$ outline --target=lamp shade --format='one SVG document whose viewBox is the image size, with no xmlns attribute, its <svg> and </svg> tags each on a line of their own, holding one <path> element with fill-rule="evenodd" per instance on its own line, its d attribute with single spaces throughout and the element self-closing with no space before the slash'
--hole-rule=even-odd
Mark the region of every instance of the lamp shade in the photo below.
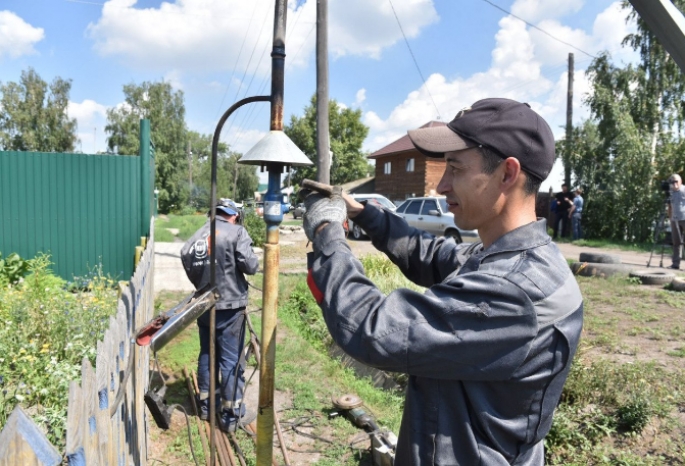
<svg viewBox="0 0 685 466">
<path fill-rule="evenodd" d="M 294 166 L 309 166 L 314 164 L 309 159 L 283 131 L 272 130 L 239 159 L 238 163 L 250 165 L 262 165 L 272 163 Z"/>
</svg>

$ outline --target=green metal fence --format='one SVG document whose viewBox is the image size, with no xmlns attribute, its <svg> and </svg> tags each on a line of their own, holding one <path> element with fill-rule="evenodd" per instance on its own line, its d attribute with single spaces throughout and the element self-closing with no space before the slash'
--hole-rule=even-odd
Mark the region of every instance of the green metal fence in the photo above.
<svg viewBox="0 0 685 466">
<path fill-rule="evenodd" d="M 140 242 L 141 236 L 149 236 L 150 206 L 153 201 L 154 161 L 150 149 L 149 123 L 141 120 L 141 156 L 102 155 L 0 151 L 0 252 L 5 256 L 15 251 L 24 258 L 31 258 L 40 252 L 49 253 L 54 263 L 53 270 L 66 280 L 86 275 L 100 265 L 104 273 L 119 279 L 127 280 L 133 274 L 135 248 Z"/>
</svg>

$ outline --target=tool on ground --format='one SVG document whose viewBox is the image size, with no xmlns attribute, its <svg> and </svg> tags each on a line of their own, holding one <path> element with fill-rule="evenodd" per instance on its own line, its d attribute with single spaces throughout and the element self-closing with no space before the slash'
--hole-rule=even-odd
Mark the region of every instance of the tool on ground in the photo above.
<svg viewBox="0 0 685 466">
<path fill-rule="evenodd" d="M 336 399 L 332 400 L 334 407 L 342 414 L 350 420 L 353 424 L 369 433 L 371 441 L 372 458 L 374 466 L 392 466 L 394 462 L 397 443 L 397 437 L 391 432 L 380 428 L 372 415 L 366 412 L 363 408 L 363 401 L 358 396 L 351 394 L 346 394 Z"/>
<path fill-rule="evenodd" d="M 173 406 L 167 406 L 164 397 L 168 386 L 164 383 L 158 390 L 149 389 L 144 396 L 144 400 L 157 426 L 162 429 L 165 430 L 169 429 L 172 415 L 174 408 Z"/>
</svg>

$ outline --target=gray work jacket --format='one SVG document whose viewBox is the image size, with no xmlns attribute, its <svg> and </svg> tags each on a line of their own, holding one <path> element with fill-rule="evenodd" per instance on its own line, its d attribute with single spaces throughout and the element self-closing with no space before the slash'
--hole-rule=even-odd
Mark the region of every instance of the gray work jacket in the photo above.
<svg viewBox="0 0 685 466">
<path fill-rule="evenodd" d="M 399 288 L 385 297 L 366 276 L 362 267 L 349 250 L 341 224 L 332 223 L 318 233 L 310 258 L 312 287 L 332 337 L 341 348 L 359 361 L 383 370 L 409 374 L 395 465 L 544 465 L 543 439 L 549 428 L 576 350 L 582 327 L 583 304 L 580 290 L 563 256 L 547 234 L 544 219 L 508 232 L 484 251 L 481 245 L 457 245 L 452 239 L 438 238 L 408 226 L 404 220 L 369 203 L 355 220 L 371 238 L 375 247 L 386 254 L 410 280 L 429 289 L 424 293 Z"/>
<path fill-rule="evenodd" d="M 248 285 L 244 274 L 253 275 L 258 271 L 259 261 L 252 249 L 252 241 L 244 226 L 232 224 L 220 216 L 216 216 L 216 284 L 220 297 L 216 305 L 217 310 L 234 309 L 247 306 L 248 300 Z M 187 242 L 182 249 L 182 257 L 186 268 L 198 268 L 194 284 L 197 289 L 201 289 L 209 283 L 209 274 L 211 247 L 209 247 L 211 222 L 208 220 Z"/>
</svg>

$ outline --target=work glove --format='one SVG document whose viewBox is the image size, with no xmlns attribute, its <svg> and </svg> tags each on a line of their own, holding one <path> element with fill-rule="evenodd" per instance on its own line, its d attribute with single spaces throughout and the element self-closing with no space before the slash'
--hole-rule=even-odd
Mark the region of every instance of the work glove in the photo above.
<svg viewBox="0 0 685 466">
<path fill-rule="evenodd" d="M 299 198 L 305 205 L 306 211 L 303 216 L 303 228 L 308 239 L 313 242 L 317 229 L 321 224 L 326 223 L 338 222 L 344 224 L 347 217 L 346 204 L 342 197 L 342 188 L 338 186 L 333 186 L 306 179 L 302 183 L 302 187 L 298 194 Z"/>
</svg>

